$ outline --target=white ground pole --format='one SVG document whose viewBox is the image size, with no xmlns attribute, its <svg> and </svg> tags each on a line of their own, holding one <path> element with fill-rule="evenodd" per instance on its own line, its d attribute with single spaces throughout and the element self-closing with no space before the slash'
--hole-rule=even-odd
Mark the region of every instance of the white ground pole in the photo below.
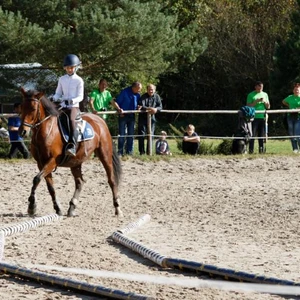
<svg viewBox="0 0 300 300">
<path fill-rule="evenodd" d="M 197 278 L 188 278 L 151 275 L 132 273 L 124 273 L 101 270 L 97 270 L 73 268 L 55 266 L 37 265 L 29 264 L 25 267 L 36 268 L 43 270 L 48 270 L 85 275 L 96 277 L 120 279 L 148 283 L 165 285 L 180 286 L 190 288 L 207 288 L 230 291 L 241 292 L 253 292 L 295 296 L 296 295 L 300 295 L 300 286 L 288 286 L 269 284 L 245 283 L 220 280 L 204 280 Z"/>
<path fill-rule="evenodd" d="M 138 253 L 144 257 L 148 259 L 161 266 L 164 266 L 164 263 L 163 263 L 166 258 L 158 253 L 154 250 L 148 248 L 139 243 L 132 240 L 124 235 L 130 232 L 131 232 L 140 227 L 146 223 L 150 221 L 151 217 L 147 214 L 141 217 L 136 221 L 132 223 L 131 222 L 128 226 L 123 229 L 114 232 L 111 237 L 114 241 L 119 243 L 128 248 Z"/>
<path fill-rule="evenodd" d="M 25 268 L 2 261 L 4 254 L 4 248 L 5 236 L 9 236 L 13 234 L 23 232 L 41 225 L 62 219 L 63 217 L 59 216 L 56 214 L 52 214 L 27 221 L 17 224 L 10 225 L 0 228 L 0 270 L 6 273 L 17 275 L 40 282 L 44 282 L 57 285 L 66 288 L 70 288 L 76 290 L 88 292 L 97 295 L 105 296 L 109 298 L 117 299 L 138 300 L 154 300 L 154 298 L 147 296 L 134 293 L 128 293 L 121 290 L 111 289 L 102 286 L 90 284 L 82 281 L 78 281 L 70 279 L 31 270 L 32 269 Z M 141 225 L 150 220 L 150 215 L 145 215 L 136 222 L 129 225 L 124 229 L 124 232 L 129 232 Z"/>
<path fill-rule="evenodd" d="M 52 215 L 48 215 L 41 217 L 39 217 L 23 222 L 17 224 L 7 225 L 0 228 L 0 262 L 3 260 L 4 256 L 4 251 L 5 237 L 10 236 L 14 234 L 24 232 L 31 229 L 51 222 L 58 221 L 63 219 L 63 217 L 56 214 L 50 214 Z"/>
<path fill-rule="evenodd" d="M 142 216 L 137 220 L 136 221 L 129 224 L 124 228 L 117 231 L 124 235 L 129 233 L 140 227 L 146 223 L 150 221 L 151 217 L 149 214 L 146 214 Z"/>
<path fill-rule="evenodd" d="M 56 214 L 50 214 L 52 215 L 48 215 L 41 217 L 37 217 L 33 219 L 23 222 L 16 224 L 9 225 L 1 227 L 0 230 L 4 235 L 6 237 L 17 233 L 24 232 L 31 229 L 51 222 L 58 221 L 63 219 L 63 217 Z"/>
</svg>

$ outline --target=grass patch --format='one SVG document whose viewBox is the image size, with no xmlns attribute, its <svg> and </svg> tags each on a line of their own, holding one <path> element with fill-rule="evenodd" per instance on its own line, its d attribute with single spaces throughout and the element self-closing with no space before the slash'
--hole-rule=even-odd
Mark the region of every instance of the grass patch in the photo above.
<svg viewBox="0 0 300 300">
<path fill-rule="evenodd" d="M 201 139 L 200 147 L 200 154 L 196 155 L 196 157 L 207 156 L 222 156 L 221 145 L 225 143 L 222 147 L 230 147 L 232 140 L 203 139 Z M 155 154 L 155 148 L 153 143 L 152 159 L 147 155 L 140 156 L 138 150 L 138 142 L 139 141 L 135 140 L 134 145 L 134 156 L 139 157 L 145 161 L 149 160 L 153 161 L 162 160 L 160 159 L 168 160 L 174 157 L 191 157 L 191 156 L 183 154 L 181 150 L 178 146 L 178 140 L 170 138 L 168 138 L 169 147 L 173 155 L 171 156 L 161 156 Z M 292 150 L 291 144 L 290 140 L 267 140 L 266 145 L 266 153 L 263 155 L 295 155 Z M 254 150 L 254 154 L 260 155 L 262 154 L 258 154 L 258 142 L 259 141 L 255 140 Z M 227 155 L 223 154 L 223 156 L 229 156 Z M 227 150 L 225 148 L 224 152 Z"/>
</svg>

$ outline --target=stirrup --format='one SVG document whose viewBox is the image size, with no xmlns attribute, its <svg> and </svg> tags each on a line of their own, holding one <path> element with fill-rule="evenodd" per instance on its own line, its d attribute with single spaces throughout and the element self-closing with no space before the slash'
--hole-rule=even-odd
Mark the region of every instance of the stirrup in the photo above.
<svg viewBox="0 0 300 300">
<path fill-rule="evenodd" d="M 67 149 L 65 151 L 65 155 L 70 156 L 76 156 L 76 149 L 75 145 L 71 144 L 69 144 L 68 146 L 67 144 Z"/>
</svg>

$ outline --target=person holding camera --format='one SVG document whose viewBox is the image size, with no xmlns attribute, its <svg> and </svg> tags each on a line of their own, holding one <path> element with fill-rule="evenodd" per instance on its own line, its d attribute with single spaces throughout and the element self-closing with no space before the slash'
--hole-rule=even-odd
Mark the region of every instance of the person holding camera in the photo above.
<svg viewBox="0 0 300 300">
<path fill-rule="evenodd" d="M 266 128 L 266 121 L 267 113 L 255 113 L 254 119 L 252 123 L 252 135 L 253 139 L 250 139 L 249 144 L 249 152 L 251 155 L 254 151 L 254 137 L 257 136 L 258 138 L 259 149 L 259 153 L 265 153 L 266 149 L 265 145 L 266 141 L 266 133 L 267 135 Z M 248 94 L 247 99 L 247 106 L 256 108 L 254 110 L 265 110 L 270 108 L 269 98 L 267 93 L 263 91 L 263 84 L 260 80 L 255 83 L 255 90 Z"/>
<path fill-rule="evenodd" d="M 108 84 L 106 80 L 102 78 L 99 82 L 98 88 L 93 90 L 89 95 L 90 99 L 89 104 L 90 108 L 94 114 L 98 114 L 96 113 L 102 111 L 107 111 L 110 104 L 112 100 L 112 96 L 110 92 L 107 90 Z M 105 121 L 107 118 L 107 114 L 101 114 L 101 116 Z"/>
</svg>

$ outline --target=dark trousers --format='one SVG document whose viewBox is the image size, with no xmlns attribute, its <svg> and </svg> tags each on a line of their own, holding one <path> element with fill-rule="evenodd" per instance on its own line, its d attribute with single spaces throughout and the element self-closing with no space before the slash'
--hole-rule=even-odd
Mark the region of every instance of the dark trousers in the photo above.
<svg viewBox="0 0 300 300">
<path fill-rule="evenodd" d="M 25 141 L 11 141 L 11 145 L 10 150 L 8 156 L 10 159 L 15 157 L 17 153 L 18 149 L 22 155 L 24 159 L 27 159 L 29 156 L 29 152 L 24 142 Z"/>
<path fill-rule="evenodd" d="M 132 156 L 134 147 L 133 140 L 134 131 L 135 123 L 135 115 L 133 114 L 125 114 L 120 116 L 118 122 L 119 126 L 119 135 L 120 135 L 118 139 L 118 153 L 119 155 L 123 155 L 124 151 L 125 137 L 127 134 L 126 141 L 125 153 Z"/>
<path fill-rule="evenodd" d="M 260 137 L 260 139 L 258 139 L 259 148 L 259 152 L 261 153 L 265 152 L 265 148 L 264 146 L 266 139 L 266 128 L 265 119 L 254 119 L 252 123 L 252 135 L 253 139 L 250 139 L 249 144 L 249 153 L 253 153 L 254 149 L 254 137 Z"/>
<path fill-rule="evenodd" d="M 196 155 L 199 149 L 200 144 L 198 141 L 197 143 L 184 141 L 182 143 L 182 150 L 184 154 L 187 154 Z"/>
<path fill-rule="evenodd" d="M 80 112 L 79 108 L 75 107 L 71 107 L 73 108 L 65 108 L 64 111 L 68 116 L 69 118 L 69 123 L 70 129 L 69 140 L 68 142 L 75 145 L 75 147 L 77 143 L 78 133 L 76 127 L 76 121 L 75 121 L 77 117 Z"/>
<path fill-rule="evenodd" d="M 138 136 L 139 134 L 138 140 L 138 144 L 139 152 L 141 155 L 146 153 L 145 150 L 145 138 L 147 134 L 147 120 L 145 121 L 139 121 L 138 126 Z M 153 137 L 155 130 L 155 122 L 153 121 L 151 121 L 151 126 L 152 144 L 153 142 Z M 147 138 L 147 154 L 151 153 L 150 152 L 150 147 Z"/>
</svg>

